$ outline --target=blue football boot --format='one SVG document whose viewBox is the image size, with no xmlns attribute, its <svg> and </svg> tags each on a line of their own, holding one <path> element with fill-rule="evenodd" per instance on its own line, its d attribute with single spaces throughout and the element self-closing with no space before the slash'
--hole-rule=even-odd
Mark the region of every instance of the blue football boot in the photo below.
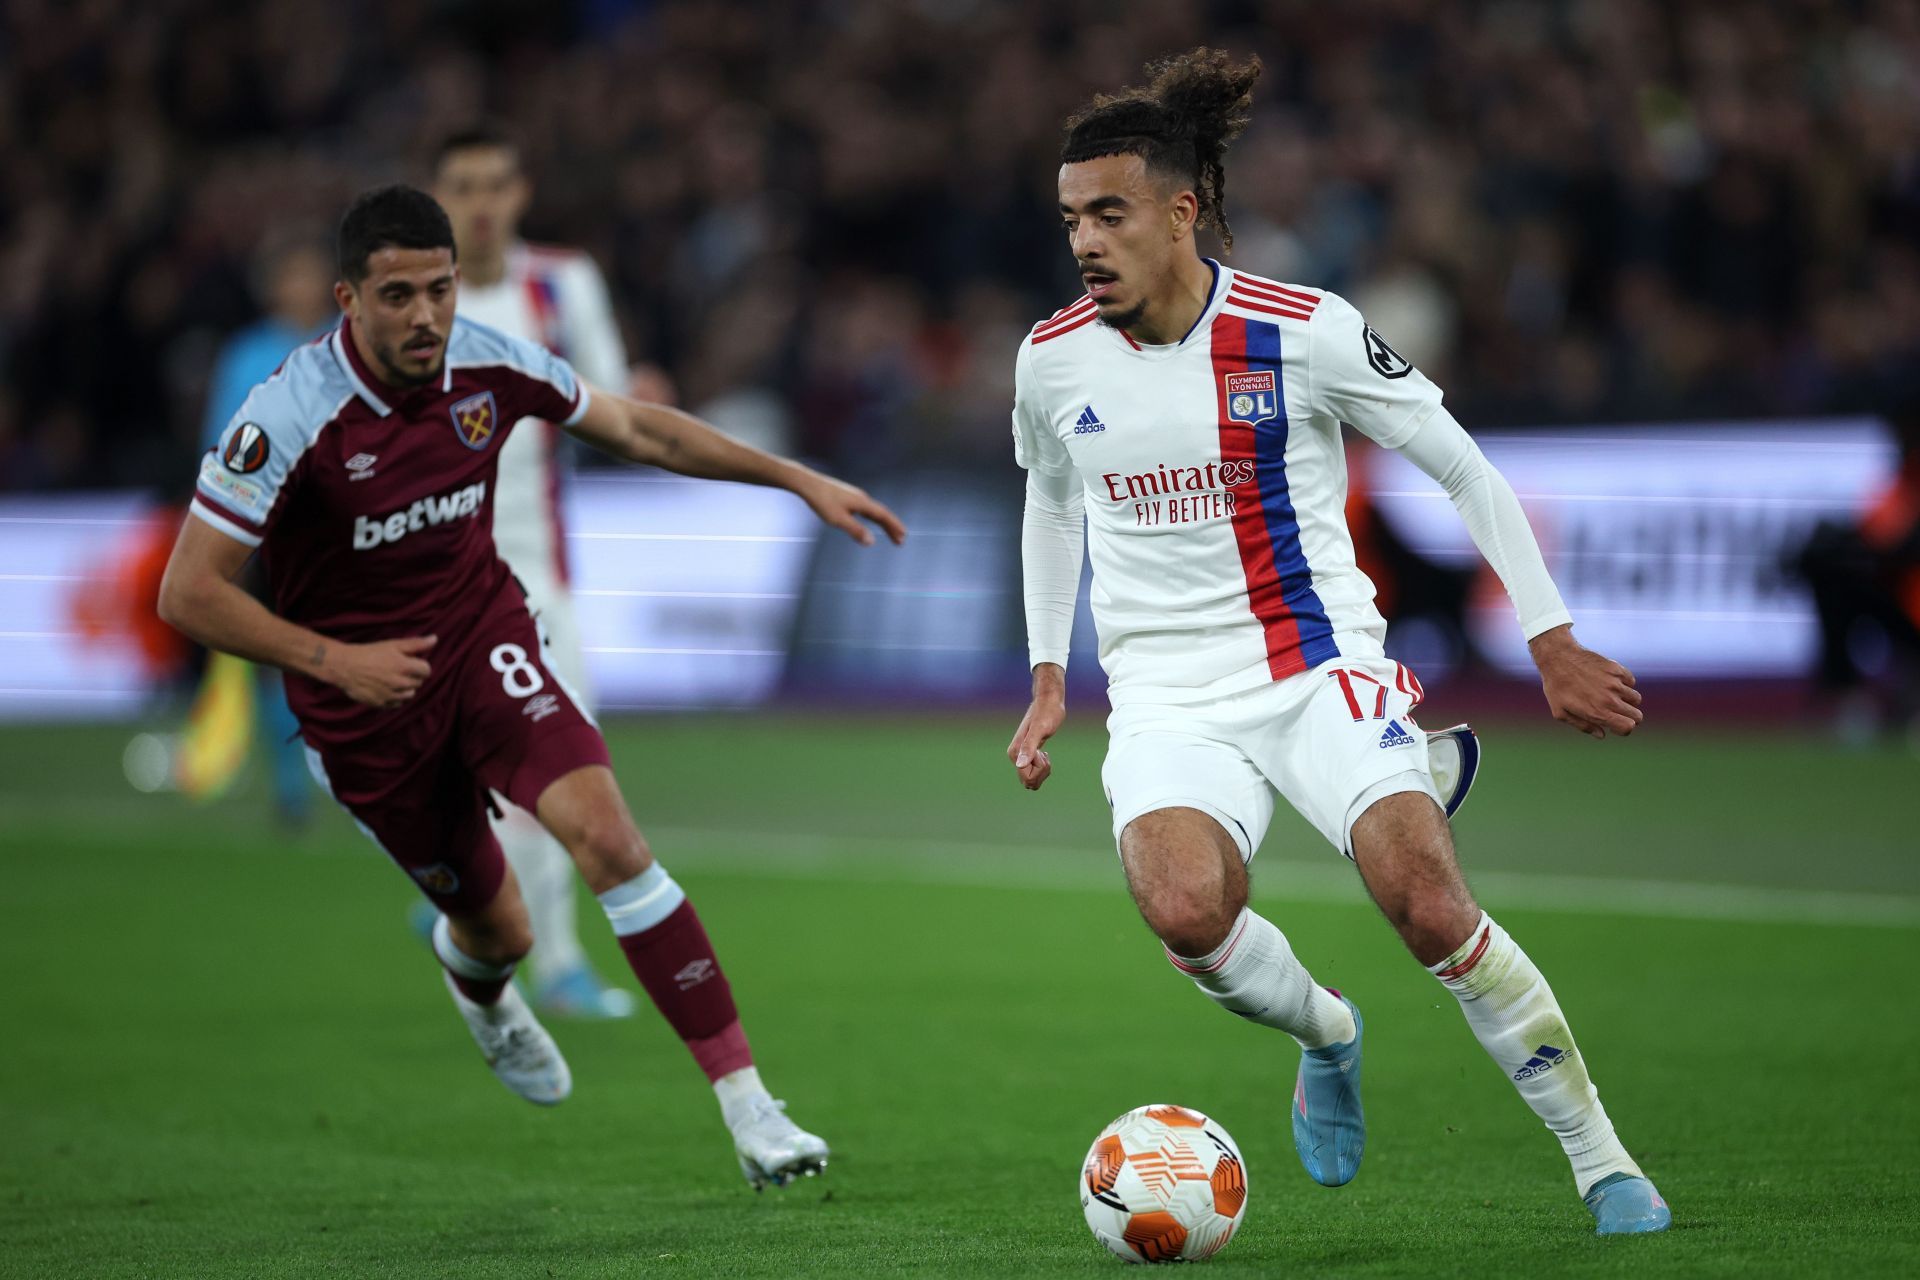
<svg viewBox="0 0 1920 1280">
<path fill-rule="evenodd" d="M 604 984 L 591 968 L 583 964 L 566 969 L 541 983 L 534 996 L 534 1006 L 543 1013 L 560 1017 L 582 1019 L 620 1019 L 633 1016 L 638 1004 L 631 992 Z"/>
<path fill-rule="evenodd" d="M 1665 1231 L 1671 1224 L 1671 1210 L 1652 1182 L 1643 1176 L 1619 1172 L 1602 1179 L 1585 1193 L 1583 1201 L 1596 1219 L 1596 1235 L 1639 1234 Z"/>
<path fill-rule="evenodd" d="M 1350 1042 L 1319 1049 L 1303 1050 L 1295 1088 L 1292 1123 L 1296 1151 L 1306 1171 L 1317 1182 L 1328 1187 L 1345 1185 L 1357 1174 L 1365 1146 L 1365 1126 L 1360 1094 L 1363 1028 L 1360 1013 L 1350 1000 L 1332 991 L 1352 1012 L 1356 1033 Z"/>
<path fill-rule="evenodd" d="M 427 901 L 415 901 L 409 904 L 408 913 L 408 925 L 411 932 L 431 949 L 433 943 L 433 935 L 440 913 L 438 909 Z"/>
<path fill-rule="evenodd" d="M 1447 817 L 1451 819 L 1463 805 L 1477 774 L 1481 754 L 1477 737 L 1470 725 L 1461 724 L 1426 734 L 1430 775 Z"/>
</svg>

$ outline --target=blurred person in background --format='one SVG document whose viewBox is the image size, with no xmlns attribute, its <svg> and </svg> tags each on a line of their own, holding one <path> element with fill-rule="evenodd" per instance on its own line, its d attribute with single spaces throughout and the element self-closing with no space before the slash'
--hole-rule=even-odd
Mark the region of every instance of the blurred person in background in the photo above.
<svg viewBox="0 0 1920 1280">
<path fill-rule="evenodd" d="M 1819 522 L 1793 564 L 1813 595 L 1821 642 L 1814 676 L 1822 693 L 1835 700 L 1834 728 L 1842 740 L 1862 745 L 1887 728 L 1911 722 L 1920 727 L 1920 605 L 1920 410 L 1911 406 L 1892 420 L 1901 455 L 1894 475 L 1853 523 Z"/>
<path fill-rule="evenodd" d="M 141 734 L 129 749 L 129 774 L 142 789 L 173 788 L 196 800 L 217 799 L 236 782 L 257 740 L 269 763 L 275 813 L 290 827 L 304 826 L 312 812 L 312 783 L 280 671 L 217 652 L 209 654 L 183 730 L 175 737 Z M 265 236 L 255 253 L 249 283 L 264 315 L 231 335 L 219 349 L 210 377 L 199 443 L 201 453 L 209 452 L 252 388 L 270 378 L 294 349 L 323 335 L 336 316 L 331 258 L 321 229 L 297 227 Z M 151 616 L 159 585 L 158 565 L 149 588 L 139 604 Z M 177 518 L 168 521 L 167 543 L 178 526 Z"/>
<path fill-rule="evenodd" d="M 432 192 L 452 220 L 461 272 L 459 315 L 538 345 L 567 360 L 592 385 L 628 389 L 630 381 L 623 342 L 600 270 L 586 252 L 525 243 L 519 232 L 533 194 L 516 142 L 501 126 L 486 123 L 452 134 L 440 144 L 433 161 Z M 586 704 L 593 704 L 574 603 L 570 592 L 562 490 L 566 468 L 565 436 L 554 423 L 530 419 L 519 423 L 502 447 L 493 518 L 495 546 L 521 584 L 542 630 L 547 660 Z M 574 867 L 568 853 L 530 814 L 506 802 L 492 826 L 520 883 L 533 926 L 533 1003 L 547 1013 L 589 1017 L 626 1017 L 636 1009 L 632 994 L 606 984 L 593 969 L 579 938 Z M 431 928 L 432 909 L 418 903 L 414 923 Z"/>
</svg>

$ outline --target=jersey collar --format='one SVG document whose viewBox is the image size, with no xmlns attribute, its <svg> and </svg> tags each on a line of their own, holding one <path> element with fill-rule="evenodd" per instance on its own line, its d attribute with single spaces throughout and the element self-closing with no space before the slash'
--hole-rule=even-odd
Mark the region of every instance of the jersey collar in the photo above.
<svg viewBox="0 0 1920 1280">
<path fill-rule="evenodd" d="M 389 416 L 393 410 L 373 388 L 380 383 L 378 378 L 363 365 L 351 339 L 349 318 L 343 316 L 339 325 L 332 333 L 330 343 L 334 357 L 358 396 L 381 417 Z"/>
<path fill-rule="evenodd" d="M 1205 327 L 1222 306 L 1227 293 L 1228 271 L 1214 259 L 1202 258 L 1212 273 L 1212 281 L 1207 301 L 1191 326 L 1178 342 L 1172 344 L 1156 345 L 1141 344 L 1121 330 L 1111 330 L 1116 339 L 1127 346 L 1132 353 L 1151 359 L 1166 358 L 1184 349 L 1188 341 Z"/>
<path fill-rule="evenodd" d="M 331 334 L 329 341 L 334 357 L 358 396 L 381 417 L 389 416 L 394 410 L 375 388 L 384 388 L 385 384 L 363 363 L 351 338 L 350 319 L 343 316 L 339 325 Z M 442 393 L 452 390 L 452 362 L 451 358 L 452 336 L 450 332 L 446 351 L 443 356 Z"/>
</svg>

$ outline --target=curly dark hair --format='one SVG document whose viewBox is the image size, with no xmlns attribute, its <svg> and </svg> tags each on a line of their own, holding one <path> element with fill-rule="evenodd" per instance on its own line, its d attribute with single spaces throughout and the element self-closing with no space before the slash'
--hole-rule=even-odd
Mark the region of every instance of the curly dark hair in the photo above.
<svg viewBox="0 0 1920 1280">
<path fill-rule="evenodd" d="M 1236 64 L 1226 51 L 1200 47 L 1147 65 L 1148 85 L 1098 97 L 1068 120 L 1060 160 L 1065 165 L 1112 155 L 1140 155 L 1151 174 L 1190 184 L 1199 202 L 1198 226 L 1216 228 L 1227 251 L 1232 249 L 1232 234 L 1224 212 L 1225 151 L 1250 120 L 1252 86 L 1262 71 L 1257 56 Z"/>
</svg>

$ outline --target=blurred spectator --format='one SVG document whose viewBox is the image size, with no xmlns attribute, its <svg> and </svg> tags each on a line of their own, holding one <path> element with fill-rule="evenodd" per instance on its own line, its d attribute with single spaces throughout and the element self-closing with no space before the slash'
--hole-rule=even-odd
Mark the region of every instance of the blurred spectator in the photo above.
<svg viewBox="0 0 1920 1280">
<path fill-rule="evenodd" d="M 1798 558 L 1797 568 L 1813 595 L 1820 626 L 1819 688 L 1835 700 L 1836 727 L 1844 738 L 1863 742 L 1879 731 L 1920 715 L 1920 412 L 1908 411 L 1895 418 L 1902 451 L 1901 463 L 1890 485 L 1870 502 L 1856 525 L 1844 526 L 1821 521 Z"/>
<path fill-rule="evenodd" d="M 1887 2 L 1357 0 L 1333 10 L 1281 0 L 844 0 L 831 6 L 592 0 L 538 5 L 196 0 L 14 0 L 0 24 L 0 488 L 145 481 L 189 452 L 207 364 L 218 337 L 252 319 L 245 263 L 266 229 L 331 216 L 358 186 L 418 172 L 430 140 L 488 113 L 520 134 L 543 201 L 528 233 L 586 247 L 607 267 L 630 348 L 729 423 L 860 469 L 906 458 L 1004 459 L 1007 340 L 1077 291 L 1051 205 L 1060 120 L 1090 93 L 1134 79 L 1147 58 L 1205 40 L 1259 53 L 1267 65 L 1253 126 L 1230 162 L 1228 201 L 1248 269 L 1344 291 L 1374 307 L 1391 339 L 1438 374 L 1469 424 L 1799 413 L 1853 406 L 1885 371 L 1920 358 L 1920 8 Z"/>
<path fill-rule="evenodd" d="M 214 361 L 200 437 L 201 449 L 212 449 L 250 391 L 273 374 L 292 350 L 324 334 L 337 320 L 339 312 L 331 290 L 336 276 L 330 240 L 316 228 L 271 232 L 253 259 L 253 289 L 266 315 L 230 336 Z"/>
</svg>

